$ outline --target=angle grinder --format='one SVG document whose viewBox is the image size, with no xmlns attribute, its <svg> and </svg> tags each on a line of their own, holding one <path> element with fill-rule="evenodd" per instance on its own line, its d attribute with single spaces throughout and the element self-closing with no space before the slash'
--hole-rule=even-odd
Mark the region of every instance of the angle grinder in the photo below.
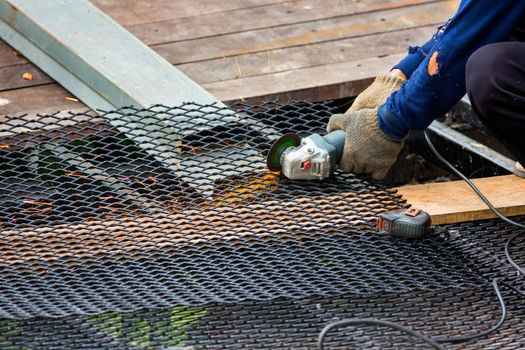
<svg viewBox="0 0 525 350">
<path fill-rule="evenodd" d="M 302 139 L 295 133 L 285 134 L 274 143 L 267 156 L 267 165 L 270 171 L 280 172 L 289 179 L 296 180 L 322 180 L 331 176 L 342 157 L 346 133 L 342 130 L 336 130 L 324 136 L 313 134 Z M 383 234 L 411 239 L 420 238 L 426 235 L 431 225 L 431 219 L 427 212 L 413 208 L 399 209 L 379 214 L 376 220 L 376 231 Z"/>
<path fill-rule="evenodd" d="M 276 172 L 278 171 L 288 178 L 294 180 L 322 180 L 331 176 L 333 173 L 342 156 L 346 134 L 343 130 L 336 130 L 324 136 L 317 134 L 313 134 L 302 139 L 296 133 L 289 133 L 284 135 L 275 142 L 271 148 L 267 156 L 267 165 L 269 170 Z"/>
</svg>

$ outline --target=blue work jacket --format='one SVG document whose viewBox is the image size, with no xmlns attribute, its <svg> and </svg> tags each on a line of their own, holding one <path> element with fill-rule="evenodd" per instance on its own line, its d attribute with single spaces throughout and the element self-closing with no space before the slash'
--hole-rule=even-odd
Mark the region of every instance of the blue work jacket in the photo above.
<svg viewBox="0 0 525 350">
<path fill-rule="evenodd" d="M 392 139 L 400 140 L 411 130 L 423 130 L 435 119 L 443 116 L 466 93 L 465 80 L 465 72 L 467 60 L 478 48 L 491 43 L 508 41 L 515 32 L 519 31 L 525 16 L 525 0 L 463 0 L 457 12 L 446 24 L 439 28 L 434 36 L 426 43 L 419 47 L 410 47 L 408 55 L 394 67 L 400 70 L 409 78 L 398 91 L 392 94 L 385 104 L 379 107 L 378 122 L 380 129 Z M 522 30 L 518 35 L 524 35 Z"/>
</svg>

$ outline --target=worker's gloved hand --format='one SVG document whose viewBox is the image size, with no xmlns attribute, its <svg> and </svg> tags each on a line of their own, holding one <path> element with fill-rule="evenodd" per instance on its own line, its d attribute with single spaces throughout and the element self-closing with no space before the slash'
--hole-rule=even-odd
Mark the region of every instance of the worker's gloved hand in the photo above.
<svg viewBox="0 0 525 350">
<path fill-rule="evenodd" d="M 385 103 L 387 99 L 391 94 L 399 89 L 405 80 L 397 76 L 389 75 L 381 75 L 376 77 L 375 81 L 366 89 L 360 94 L 357 97 L 352 105 L 346 113 L 369 108 L 375 108 Z"/>
<path fill-rule="evenodd" d="M 327 128 L 328 133 L 338 129 L 346 131 L 346 136 L 343 154 L 339 166 L 343 172 L 351 172 L 355 174 L 370 174 L 376 179 L 383 179 L 392 165 L 396 162 L 397 157 L 403 146 L 403 141 L 395 141 L 389 138 L 383 131 L 379 129 L 377 120 L 378 116 L 378 108 L 372 109 L 364 109 L 354 112 L 346 114 L 336 114 L 331 116 Z"/>
</svg>

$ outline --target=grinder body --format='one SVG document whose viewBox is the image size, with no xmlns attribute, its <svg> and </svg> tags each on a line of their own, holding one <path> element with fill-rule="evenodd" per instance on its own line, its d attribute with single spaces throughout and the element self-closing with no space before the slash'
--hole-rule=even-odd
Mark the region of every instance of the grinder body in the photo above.
<svg viewBox="0 0 525 350">
<path fill-rule="evenodd" d="M 324 136 L 318 134 L 314 134 L 302 139 L 300 145 L 296 147 L 289 147 L 282 152 L 280 159 L 281 171 L 287 178 L 295 180 L 322 180 L 331 176 L 342 157 L 346 135 L 344 131 L 340 130 L 336 130 Z"/>
</svg>

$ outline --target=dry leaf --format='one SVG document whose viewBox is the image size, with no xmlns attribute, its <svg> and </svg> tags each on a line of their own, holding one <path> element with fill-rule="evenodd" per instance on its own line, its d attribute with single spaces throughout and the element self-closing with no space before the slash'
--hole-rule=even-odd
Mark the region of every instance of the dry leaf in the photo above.
<svg viewBox="0 0 525 350">
<path fill-rule="evenodd" d="M 25 73 L 24 73 L 22 77 L 23 77 L 23 79 L 30 81 L 34 80 L 33 79 L 33 77 L 31 73 L 27 72 Z"/>
<path fill-rule="evenodd" d="M 71 101 L 78 102 L 80 101 L 76 98 L 70 97 L 66 97 L 65 99 Z"/>
</svg>

